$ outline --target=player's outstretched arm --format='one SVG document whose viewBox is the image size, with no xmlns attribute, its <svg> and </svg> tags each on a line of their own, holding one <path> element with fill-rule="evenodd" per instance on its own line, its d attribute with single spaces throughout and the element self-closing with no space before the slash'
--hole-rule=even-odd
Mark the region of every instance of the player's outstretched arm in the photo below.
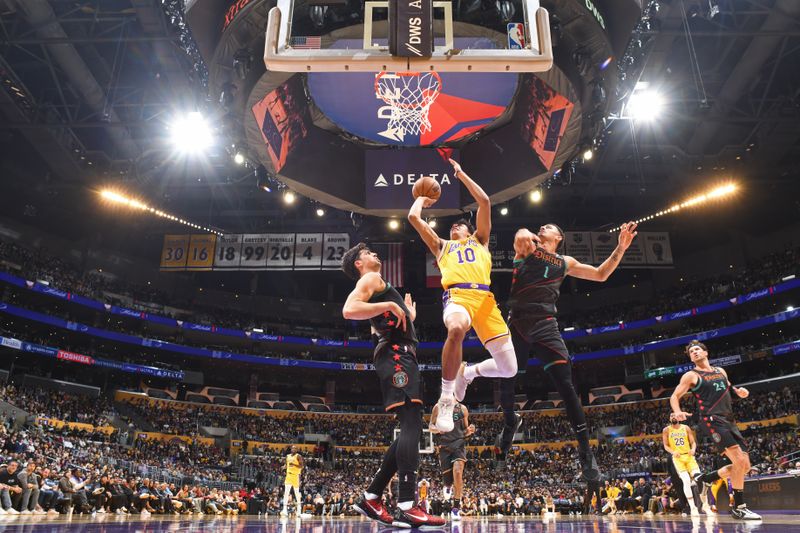
<svg viewBox="0 0 800 533">
<path fill-rule="evenodd" d="M 692 414 L 687 412 L 683 412 L 680 403 L 680 399 L 697 383 L 697 375 L 693 372 L 687 372 L 682 377 L 678 385 L 670 397 L 670 405 L 678 421 L 684 421 Z"/>
<path fill-rule="evenodd" d="M 455 176 L 461 181 L 478 204 L 478 208 L 476 216 L 476 229 L 475 236 L 480 243 L 485 245 L 488 243 L 491 231 L 491 203 L 489 197 L 482 188 L 463 171 L 459 163 L 452 159 L 448 159 L 454 169 Z"/>
<path fill-rule="evenodd" d="M 636 230 L 637 224 L 633 222 L 630 222 L 622 225 L 617 246 L 610 256 L 600 265 L 596 267 L 584 264 L 571 257 L 567 256 L 565 258 L 568 267 L 567 274 L 580 279 L 602 282 L 606 281 L 618 266 L 624 254 L 637 234 Z"/>
<path fill-rule="evenodd" d="M 397 326 L 406 329 L 406 314 L 400 306 L 393 302 L 387 302 L 369 303 L 368 301 L 374 293 L 384 290 L 386 284 L 377 272 L 370 272 L 361 277 L 358 281 L 355 288 L 349 295 L 342 310 L 343 318 L 350 320 L 366 320 L 383 313 L 387 311 L 393 314 L 397 319 Z"/>
<path fill-rule="evenodd" d="M 443 245 L 443 242 L 436 233 L 425 220 L 423 220 L 421 215 L 423 207 L 427 207 L 433 203 L 428 197 L 420 196 L 413 203 L 408 215 L 408 219 L 434 256 L 437 259 Z"/>
</svg>

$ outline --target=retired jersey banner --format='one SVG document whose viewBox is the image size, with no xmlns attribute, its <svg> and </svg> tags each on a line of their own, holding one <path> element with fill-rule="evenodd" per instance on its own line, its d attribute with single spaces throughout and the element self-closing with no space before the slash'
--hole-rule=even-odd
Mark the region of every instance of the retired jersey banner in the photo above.
<svg viewBox="0 0 800 533">
<path fill-rule="evenodd" d="M 594 263 L 593 249 L 592 246 L 591 233 L 584 231 L 576 231 L 572 232 L 565 232 L 564 249 L 564 254 L 574 258 L 582 263 L 589 264 Z"/>
<path fill-rule="evenodd" d="M 212 234 L 205 234 L 201 235 L 192 235 L 191 238 L 187 256 L 187 270 L 198 271 L 203 271 L 212 270 L 213 265 L 216 240 L 216 235 Z"/>
<path fill-rule="evenodd" d="M 186 270 L 187 253 L 191 237 L 190 235 L 165 235 L 161 254 L 160 267 L 161 270 Z"/>
<path fill-rule="evenodd" d="M 346 233 L 268 233 L 262 234 L 230 234 L 222 236 L 208 235 L 165 235 L 161 258 L 161 270 L 170 271 L 276 270 L 306 270 L 339 269 L 343 255 L 350 247 L 350 236 Z"/>
</svg>

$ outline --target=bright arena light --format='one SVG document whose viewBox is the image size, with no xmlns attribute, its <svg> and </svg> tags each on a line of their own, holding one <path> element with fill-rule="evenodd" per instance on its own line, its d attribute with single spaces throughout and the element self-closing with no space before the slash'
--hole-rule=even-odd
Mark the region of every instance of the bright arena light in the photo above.
<svg viewBox="0 0 800 533">
<path fill-rule="evenodd" d="M 583 160 L 586 161 L 590 161 L 593 157 L 593 151 L 590 149 L 588 149 L 583 152 Z"/>
<path fill-rule="evenodd" d="M 296 197 L 294 193 L 292 191 L 288 191 L 283 195 L 283 199 L 285 203 L 290 205 L 294 203 L 296 201 Z"/>
<path fill-rule="evenodd" d="M 388 227 L 392 230 L 396 230 L 398 229 L 400 225 L 397 219 L 391 219 L 388 223 Z"/>
<path fill-rule="evenodd" d="M 542 199 L 542 193 L 540 189 L 536 189 L 532 191 L 531 192 L 529 196 L 531 202 L 536 203 L 540 203 Z"/>
<path fill-rule="evenodd" d="M 234 156 L 234 162 L 239 165 L 241 165 L 244 163 L 245 159 L 244 155 L 240 152 L 237 152 Z"/>
<path fill-rule="evenodd" d="M 213 142 L 213 138 L 211 128 L 203 117 L 201 113 L 197 112 L 192 112 L 176 119 L 171 126 L 171 132 L 172 142 L 179 151 L 186 153 L 198 152 L 207 149 Z"/>
<path fill-rule="evenodd" d="M 508 214 L 508 210 L 509 211 L 507 207 L 502 207 L 500 210 L 500 214 L 504 216 Z"/>
<path fill-rule="evenodd" d="M 649 90 L 635 91 L 630 97 L 626 106 L 626 115 L 630 118 L 641 121 L 650 121 L 656 119 L 662 113 L 664 106 L 664 99 L 659 93 Z"/>
<path fill-rule="evenodd" d="M 104 190 L 99 193 L 102 198 L 110 202 L 123 205 L 134 209 L 151 213 L 155 216 L 179 223 L 186 226 L 196 229 L 201 230 L 221 236 L 223 235 L 221 232 L 183 219 L 171 214 L 152 207 L 136 199 L 128 197 L 120 193 L 110 190 Z"/>
<path fill-rule="evenodd" d="M 739 189 L 736 183 L 729 183 L 715 187 L 707 192 L 690 198 L 683 202 L 678 204 L 674 204 L 670 207 L 634 221 L 638 223 L 646 222 L 658 217 L 677 212 L 685 208 L 698 206 L 706 203 L 712 200 L 722 199 L 735 193 Z M 621 225 L 608 231 L 615 232 L 621 230 Z"/>
<path fill-rule="evenodd" d="M 429 222 L 429 226 L 432 228 L 436 228 L 437 224 L 437 223 L 436 219 L 431 219 Z"/>
<path fill-rule="evenodd" d="M 316 215 L 319 217 L 325 216 L 324 215 L 325 213 L 324 209 L 320 208 L 319 207 L 316 211 Z"/>
</svg>

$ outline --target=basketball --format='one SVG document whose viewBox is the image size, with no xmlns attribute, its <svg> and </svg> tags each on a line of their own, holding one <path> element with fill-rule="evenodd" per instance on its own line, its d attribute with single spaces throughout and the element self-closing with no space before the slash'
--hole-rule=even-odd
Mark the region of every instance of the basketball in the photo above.
<svg viewBox="0 0 800 533">
<path fill-rule="evenodd" d="M 441 187 L 433 178 L 425 176 L 419 179 L 414 185 L 412 191 L 413 196 L 415 199 L 421 196 L 428 197 L 434 201 L 438 200 L 441 195 Z"/>
</svg>

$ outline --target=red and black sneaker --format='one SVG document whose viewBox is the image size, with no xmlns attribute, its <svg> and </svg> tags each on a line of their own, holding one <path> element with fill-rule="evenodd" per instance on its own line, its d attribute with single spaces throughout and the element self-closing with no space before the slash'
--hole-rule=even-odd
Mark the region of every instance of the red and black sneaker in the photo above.
<svg viewBox="0 0 800 533">
<path fill-rule="evenodd" d="M 424 530 L 427 529 L 440 529 L 446 525 L 446 520 L 438 516 L 430 515 L 416 505 L 410 509 L 405 511 L 398 507 L 394 513 L 392 525 L 401 528 L 416 528 Z"/>
<path fill-rule="evenodd" d="M 393 518 L 383 504 L 380 498 L 369 500 L 362 495 L 352 507 L 358 513 L 367 518 L 378 522 L 385 525 L 393 525 Z"/>
</svg>

